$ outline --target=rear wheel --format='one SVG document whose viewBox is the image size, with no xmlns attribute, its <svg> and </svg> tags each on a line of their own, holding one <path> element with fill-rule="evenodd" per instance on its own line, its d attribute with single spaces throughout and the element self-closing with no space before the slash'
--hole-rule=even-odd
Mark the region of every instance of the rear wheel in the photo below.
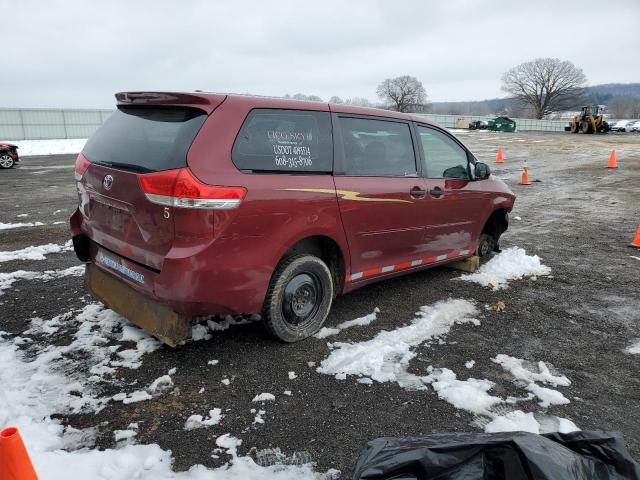
<svg viewBox="0 0 640 480">
<path fill-rule="evenodd" d="M 12 157 L 8 154 L 1 154 L 0 157 L 0 168 L 7 169 L 12 168 L 15 164 L 15 163 Z"/>
<path fill-rule="evenodd" d="M 325 263 L 318 257 L 306 254 L 289 257 L 281 261 L 272 277 L 263 308 L 263 319 L 266 327 L 271 335 L 281 341 L 290 343 L 302 340 L 312 335 L 321 328 L 329 312 L 332 302 L 334 289 L 331 272 Z"/>
<path fill-rule="evenodd" d="M 589 122 L 583 122 L 580 127 L 581 132 L 586 134 L 591 133 L 593 133 L 592 126 Z"/>
<path fill-rule="evenodd" d="M 495 249 L 496 245 L 496 241 L 493 235 L 488 234 L 484 232 L 480 237 L 477 252 L 478 257 L 486 257 L 490 255 Z"/>
</svg>

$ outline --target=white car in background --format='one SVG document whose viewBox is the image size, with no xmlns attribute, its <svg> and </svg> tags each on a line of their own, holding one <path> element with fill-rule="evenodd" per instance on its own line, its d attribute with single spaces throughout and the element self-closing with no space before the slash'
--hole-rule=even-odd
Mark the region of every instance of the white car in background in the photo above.
<svg viewBox="0 0 640 480">
<path fill-rule="evenodd" d="M 630 129 L 629 131 L 634 132 L 640 132 L 640 120 L 637 120 L 631 124 Z"/>
<path fill-rule="evenodd" d="M 636 121 L 632 120 L 618 120 L 618 121 L 612 124 L 610 124 L 610 131 L 623 132 L 629 132 L 632 124 Z"/>
</svg>

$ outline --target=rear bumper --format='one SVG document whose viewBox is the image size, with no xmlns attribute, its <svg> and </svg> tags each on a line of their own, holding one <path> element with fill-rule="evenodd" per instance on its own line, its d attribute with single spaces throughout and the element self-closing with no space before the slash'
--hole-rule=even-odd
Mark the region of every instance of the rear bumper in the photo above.
<svg viewBox="0 0 640 480">
<path fill-rule="evenodd" d="M 272 271 L 268 265 L 257 265 L 243 266 L 240 260 L 234 261 L 234 254 L 227 254 L 225 259 L 219 257 L 211 259 L 210 251 L 195 249 L 198 253 L 192 251 L 172 252 L 166 257 L 160 271 L 152 269 L 130 260 L 102 247 L 90 239 L 81 229 L 81 214 L 77 210 L 70 219 L 70 227 L 75 252 L 80 260 L 117 279 L 139 294 L 170 309 L 180 315 L 186 317 L 213 315 L 255 314 L 260 313 Z M 232 266 L 225 269 L 219 267 L 224 263 Z M 247 257 L 245 265 L 253 260 Z M 242 251 L 238 251 L 238 256 L 242 258 Z"/>
<path fill-rule="evenodd" d="M 93 264 L 88 264 L 85 275 L 86 285 L 91 294 L 111 309 L 123 316 L 133 323 L 170 346 L 175 347 L 190 337 L 190 318 L 182 315 L 140 293 L 116 277 L 102 270 Z"/>
</svg>

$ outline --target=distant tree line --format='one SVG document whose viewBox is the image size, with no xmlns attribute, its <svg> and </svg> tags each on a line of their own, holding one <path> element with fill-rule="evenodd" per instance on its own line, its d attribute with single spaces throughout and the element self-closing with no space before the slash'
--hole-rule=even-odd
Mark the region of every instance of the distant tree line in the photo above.
<svg viewBox="0 0 640 480">
<path fill-rule="evenodd" d="M 356 97 L 343 99 L 338 96 L 332 96 L 328 101 L 329 103 L 350 105 L 373 108 L 374 107 L 379 107 L 379 105 L 374 104 L 364 97 Z M 316 95 L 306 95 L 301 93 L 297 93 L 293 95 L 287 94 L 282 98 L 289 99 L 309 101 L 316 101 L 323 102 L 324 100 L 320 97 Z"/>
<path fill-rule="evenodd" d="M 611 116 L 617 118 L 640 118 L 640 84 L 608 84 L 585 87 L 587 79 L 582 70 L 569 61 L 555 58 L 539 58 L 513 67 L 502 75 L 502 90 L 510 95 L 506 97 L 480 101 L 427 103 L 427 93 L 421 82 L 415 77 L 408 75 L 385 79 L 377 88 L 376 92 L 382 103 L 375 104 L 364 97 L 358 97 L 343 99 L 335 95 L 329 99 L 329 103 L 382 108 L 404 112 L 462 115 L 506 115 L 514 117 L 539 119 L 556 115 L 559 111 L 577 111 L 584 105 L 606 105 Z M 298 93 L 292 96 L 288 94 L 283 97 L 301 100 L 322 101 L 319 96 Z"/>
</svg>

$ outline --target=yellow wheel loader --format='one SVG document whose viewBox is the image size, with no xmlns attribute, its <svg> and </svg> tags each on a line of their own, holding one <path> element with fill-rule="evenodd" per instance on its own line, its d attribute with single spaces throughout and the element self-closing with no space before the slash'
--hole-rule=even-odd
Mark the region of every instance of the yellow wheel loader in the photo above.
<svg viewBox="0 0 640 480">
<path fill-rule="evenodd" d="M 569 129 L 572 133 L 605 133 L 609 131 L 609 125 L 603 118 L 599 106 L 583 106 L 580 114 L 575 116 L 573 120 L 571 121 Z"/>
</svg>

